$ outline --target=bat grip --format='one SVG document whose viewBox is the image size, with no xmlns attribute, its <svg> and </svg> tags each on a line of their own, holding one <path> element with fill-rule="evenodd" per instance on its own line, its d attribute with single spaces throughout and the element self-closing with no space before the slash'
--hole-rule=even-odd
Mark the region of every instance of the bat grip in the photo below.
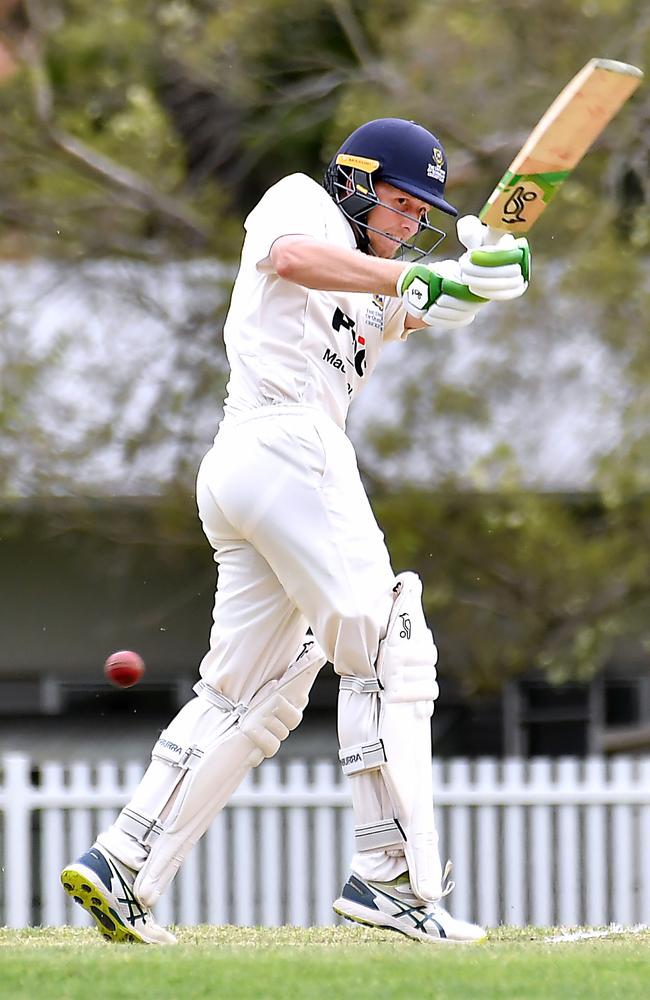
<svg viewBox="0 0 650 1000">
<path fill-rule="evenodd" d="M 488 226 L 487 229 L 486 237 L 484 241 L 484 245 L 491 245 L 497 243 L 501 237 L 502 237 L 506 234 L 507 230 L 503 230 L 497 229 L 492 226 Z"/>
<path fill-rule="evenodd" d="M 483 246 L 496 244 L 503 236 L 507 234 L 507 230 L 497 229 L 491 226 L 486 226 L 480 222 L 478 216 L 463 216 L 457 223 L 457 232 L 459 240 L 468 250 L 479 249 Z"/>
</svg>

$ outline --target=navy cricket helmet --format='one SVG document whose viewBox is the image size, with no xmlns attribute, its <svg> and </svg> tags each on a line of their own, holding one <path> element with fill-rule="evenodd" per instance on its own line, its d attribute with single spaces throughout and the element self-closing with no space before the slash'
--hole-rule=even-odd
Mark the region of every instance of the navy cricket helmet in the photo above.
<svg viewBox="0 0 650 1000">
<path fill-rule="evenodd" d="M 374 182 L 381 180 L 423 201 L 446 214 L 454 217 L 459 213 L 444 197 L 447 174 L 447 158 L 442 145 L 435 135 L 415 122 L 392 118 L 371 121 L 359 127 L 346 139 L 328 166 L 324 180 L 324 186 L 351 222 L 364 228 L 359 248 L 368 251 L 367 215 L 373 206 L 382 203 L 375 194 Z M 443 237 L 440 231 L 423 220 L 420 229 L 433 231 Z"/>
</svg>

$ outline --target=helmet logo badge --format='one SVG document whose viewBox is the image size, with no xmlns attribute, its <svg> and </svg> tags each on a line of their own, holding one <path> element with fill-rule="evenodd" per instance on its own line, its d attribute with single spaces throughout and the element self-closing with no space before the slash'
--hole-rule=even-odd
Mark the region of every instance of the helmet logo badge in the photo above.
<svg viewBox="0 0 650 1000">
<path fill-rule="evenodd" d="M 432 162 L 427 165 L 427 176 L 436 180 L 444 184 L 446 179 L 446 173 L 443 153 L 439 147 L 434 146 L 432 152 Z"/>
</svg>

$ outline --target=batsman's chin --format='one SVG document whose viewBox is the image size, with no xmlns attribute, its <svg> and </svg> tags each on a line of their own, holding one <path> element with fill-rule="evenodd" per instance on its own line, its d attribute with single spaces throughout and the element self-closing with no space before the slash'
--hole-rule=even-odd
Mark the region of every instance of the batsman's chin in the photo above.
<svg viewBox="0 0 650 1000">
<path fill-rule="evenodd" d="M 369 240 L 370 248 L 370 254 L 379 258 L 388 260 L 399 259 L 400 254 L 403 250 L 403 244 L 398 238 L 388 235 L 384 236 L 380 236 L 373 234 L 373 238 Z"/>
</svg>

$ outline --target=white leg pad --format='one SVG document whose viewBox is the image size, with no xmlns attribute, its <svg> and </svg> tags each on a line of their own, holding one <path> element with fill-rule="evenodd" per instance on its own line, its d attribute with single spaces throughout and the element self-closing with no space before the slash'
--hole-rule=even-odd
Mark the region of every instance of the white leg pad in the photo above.
<svg viewBox="0 0 650 1000">
<path fill-rule="evenodd" d="M 299 655 L 282 677 L 263 686 L 247 705 L 236 705 L 202 681 L 196 685 L 197 697 L 186 705 L 161 735 L 152 753 L 152 763 L 141 785 L 114 825 L 141 844 L 147 853 L 134 885 L 134 892 L 142 903 L 152 907 L 171 882 L 190 849 L 199 839 L 249 771 L 277 752 L 281 743 L 300 723 L 314 680 L 327 659 L 319 646 L 309 637 Z M 104 844 L 110 850 L 111 830 L 105 837 Z"/>
<path fill-rule="evenodd" d="M 350 776 L 357 824 L 355 831 L 357 850 L 361 852 L 383 850 L 390 854 L 404 855 L 414 891 L 424 900 L 436 900 L 442 895 L 442 875 L 433 807 L 430 721 L 438 691 L 435 668 L 437 651 L 422 610 L 420 581 L 416 574 L 404 573 L 397 577 L 398 584 L 385 638 L 381 641 L 376 667 L 377 681 L 342 678 L 339 713 L 340 759 L 344 773 Z M 345 739 L 353 734 L 361 741 L 355 744 Z"/>
</svg>

